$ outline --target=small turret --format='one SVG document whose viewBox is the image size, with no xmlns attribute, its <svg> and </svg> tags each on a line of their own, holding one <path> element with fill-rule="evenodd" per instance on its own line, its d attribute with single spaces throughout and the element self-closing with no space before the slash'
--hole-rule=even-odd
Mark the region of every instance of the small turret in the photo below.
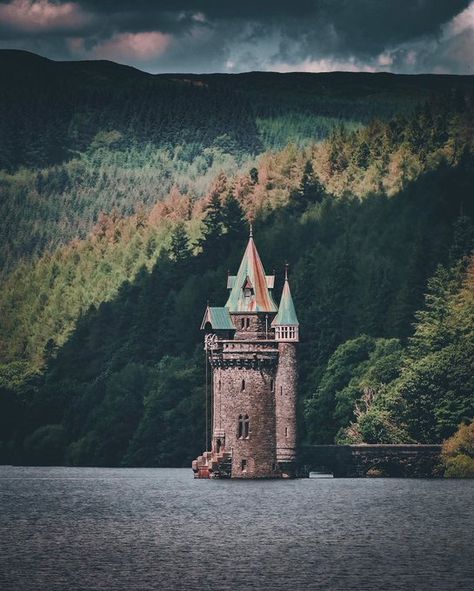
<svg viewBox="0 0 474 591">
<path fill-rule="evenodd" d="M 288 265 L 285 266 L 285 281 L 278 312 L 271 325 L 275 328 L 275 340 L 280 341 L 299 342 L 299 324 L 289 285 L 288 276 Z"/>
</svg>

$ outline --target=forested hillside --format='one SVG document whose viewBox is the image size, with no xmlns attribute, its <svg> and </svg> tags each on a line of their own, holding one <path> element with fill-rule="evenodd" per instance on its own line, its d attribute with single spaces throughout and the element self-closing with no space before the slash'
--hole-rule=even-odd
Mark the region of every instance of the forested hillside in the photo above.
<svg viewBox="0 0 474 591">
<path fill-rule="evenodd" d="M 33 125 L 17 143 L 14 162 L 5 163 L 1 178 L 8 233 L 4 246 L 10 271 L 4 276 L 0 298 L 0 446 L 2 461 L 86 465 L 185 465 L 204 448 L 204 358 L 198 326 L 207 300 L 219 306 L 225 298 L 227 270 L 236 269 L 247 239 L 249 218 L 254 221 L 255 238 L 266 269 L 276 268 L 280 294 L 283 262 L 290 262 L 292 289 L 301 325 L 299 414 L 301 442 L 435 442 L 445 439 L 474 414 L 473 347 L 474 150 L 472 80 L 468 78 L 348 75 L 269 75 L 152 77 L 114 64 L 57 64 L 47 61 L 42 67 L 51 80 L 43 83 L 37 67 L 31 67 L 30 83 L 41 86 L 45 100 L 26 102 L 38 115 L 24 115 Z M 55 115 L 48 95 L 62 67 L 61 85 L 71 89 L 63 120 L 57 127 L 61 152 L 54 156 L 38 138 L 41 121 Z M 90 133 L 73 136 L 70 116 L 83 108 Z M 7 91 L 17 93 L 26 80 L 20 76 Z M 28 155 L 28 133 L 37 155 Z M 80 72 L 82 97 L 74 93 Z M 2 87 L 3 108 L 11 103 Z M 202 107 L 202 120 L 189 114 Z M 149 86 L 142 101 L 134 101 Z M 117 83 L 125 94 L 115 93 Z"/>
<path fill-rule="evenodd" d="M 376 118 L 388 119 L 396 114 L 406 114 L 427 100 L 458 100 L 462 107 L 465 93 L 473 87 L 470 77 L 436 76 L 404 76 L 339 73 L 329 74 L 292 74 L 254 73 L 238 75 L 152 75 L 110 62 L 55 62 L 21 51 L 0 50 L 0 107 L 0 233 L 3 238 L 0 250 L 0 270 L 3 274 L 13 268 L 19 259 L 51 250 L 76 238 L 86 238 L 102 211 L 128 216 L 143 208 L 147 210 L 175 189 L 193 199 L 203 197 L 220 170 L 228 174 L 251 169 L 256 156 L 268 150 L 281 150 L 290 142 L 299 147 L 307 146 L 328 136 L 342 121 L 346 130 L 356 129 Z"/>
</svg>

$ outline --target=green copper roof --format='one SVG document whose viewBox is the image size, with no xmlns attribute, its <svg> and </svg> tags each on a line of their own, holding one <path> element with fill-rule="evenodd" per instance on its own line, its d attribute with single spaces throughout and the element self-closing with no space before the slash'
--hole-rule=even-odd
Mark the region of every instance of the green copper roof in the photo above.
<svg viewBox="0 0 474 591">
<path fill-rule="evenodd" d="M 299 326 L 299 324 L 296 313 L 287 277 L 285 277 L 285 281 L 278 313 L 272 322 L 272 326 L 281 325 Z"/>
<path fill-rule="evenodd" d="M 277 307 L 268 288 L 273 285 L 273 277 L 266 275 L 252 236 L 251 235 L 237 274 L 236 276 L 229 279 L 228 285 L 231 289 L 226 306 L 231 313 L 240 312 L 273 312 L 277 311 Z"/>
<path fill-rule="evenodd" d="M 235 326 L 232 322 L 228 309 L 224 307 L 210 307 L 208 306 L 204 315 L 204 317 L 201 326 L 201 330 L 205 329 L 205 325 L 209 322 L 213 330 L 235 330 Z"/>
</svg>

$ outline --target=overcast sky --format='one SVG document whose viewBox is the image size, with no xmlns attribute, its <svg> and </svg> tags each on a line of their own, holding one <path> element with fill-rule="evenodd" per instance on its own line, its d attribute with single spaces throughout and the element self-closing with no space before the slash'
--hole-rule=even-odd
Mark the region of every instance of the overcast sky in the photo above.
<svg viewBox="0 0 474 591">
<path fill-rule="evenodd" d="M 474 0 L 170 0 L 88 0 L 66 1 L 44 0 L 0 0 L 0 48 L 26 49 L 53 59 L 108 59 L 135 66 L 150 72 L 235 72 L 255 70 L 322 72 L 330 70 L 452 73 L 457 74 L 474 74 Z"/>
</svg>

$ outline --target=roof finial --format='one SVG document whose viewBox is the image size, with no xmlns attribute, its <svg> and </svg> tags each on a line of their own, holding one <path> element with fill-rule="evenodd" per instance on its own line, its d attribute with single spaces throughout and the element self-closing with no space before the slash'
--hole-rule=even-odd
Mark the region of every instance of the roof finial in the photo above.
<svg viewBox="0 0 474 591">
<path fill-rule="evenodd" d="M 288 281 L 288 273 L 289 265 L 286 261 L 285 266 L 285 281 Z"/>
<path fill-rule="evenodd" d="M 253 226 L 251 220 L 249 223 L 249 238 L 253 238 Z"/>
</svg>

